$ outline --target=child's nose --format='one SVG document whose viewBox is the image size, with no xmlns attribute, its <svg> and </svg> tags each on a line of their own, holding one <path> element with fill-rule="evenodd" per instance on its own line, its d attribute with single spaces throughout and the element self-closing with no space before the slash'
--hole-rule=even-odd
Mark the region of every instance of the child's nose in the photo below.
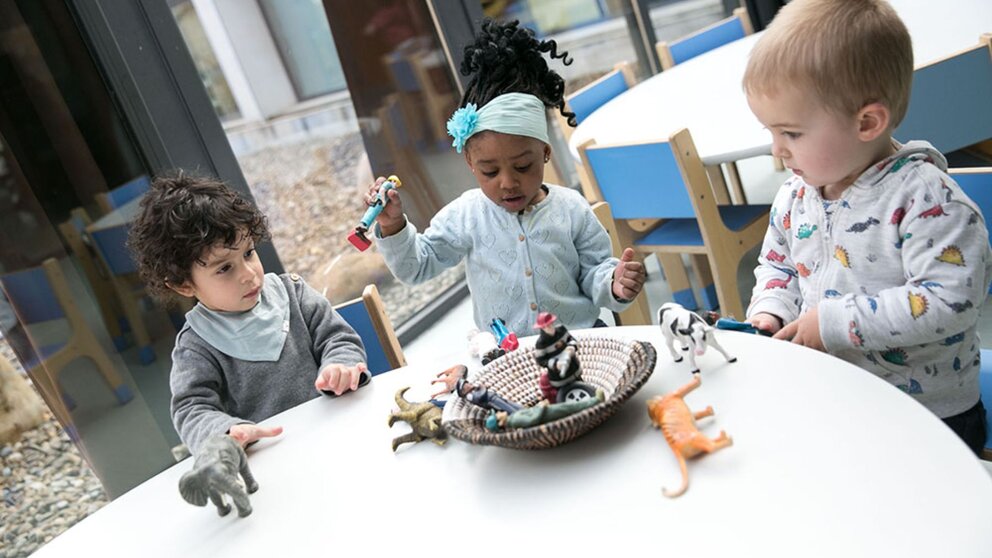
<svg viewBox="0 0 992 558">
<path fill-rule="evenodd" d="M 787 149 L 783 146 L 779 140 L 773 140 L 772 149 L 772 155 L 777 158 L 784 159 L 788 157 L 789 153 Z"/>
</svg>

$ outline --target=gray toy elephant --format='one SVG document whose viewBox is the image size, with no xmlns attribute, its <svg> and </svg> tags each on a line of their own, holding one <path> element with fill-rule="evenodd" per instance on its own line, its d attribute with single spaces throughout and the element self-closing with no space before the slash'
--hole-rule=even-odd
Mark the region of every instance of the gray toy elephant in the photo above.
<svg viewBox="0 0 992 558">
<path fill-rule="evenodd" d="M 193 469 L 182 476 L 179 482 L 179 492 L 187 502 L 197 506 L 205 506 L 208 499 L 217 507 L 219 516 L 226 516 L 231 510 L 231 505 L 224 502 L 224 494 L 228 495 L 237 507 L 239 517 L 245 517 L 251 514 L 252 510 L 247 494 L 256 492 L 259 486 L 248 467 L 246 454 L 237 441 L 225 434 L 212 436 L 203 442 L 196 455 Z M 238 482 L 238 474 L 243 477 L 247 493 Z"/>
</svg>

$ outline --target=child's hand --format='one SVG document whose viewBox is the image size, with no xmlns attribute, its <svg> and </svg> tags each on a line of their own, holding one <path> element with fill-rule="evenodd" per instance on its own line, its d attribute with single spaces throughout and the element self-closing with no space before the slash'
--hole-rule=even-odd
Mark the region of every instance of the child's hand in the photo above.
<svg viewBox="0 0 992 558">
<path fill-rule="evenodd" d="M 367 371 L 367 367 L 365 363 L 360 363 L 351 367 L 339 364 L 330 364 L 323 369 L 318 376 L 315 382 L 316 389 L 323 391 L 328 391 L 332 392 L 336 395 L 340 395 L 348 391 L 352 391 L 357 390 L 363 372 Z"/>
<path fill-rule="evenodd" d="M 387 192 L 388 202 L 376 218 L 376 221 L 380 227 L 382 236 L 387 237 L 397 233 L 405 227 L 405 221 L 404 214 L 400 197 L 395 188 Z M 365 203 L 370 206 L 376 202 L 380 186 L 387 180 L 383 177 L 379 177 L 376 181 L 369 189 L 365 197 Z"/>
<path fill-rule="evenodd" d="M 750 324 L 760 330 L 766 331 L 770 334 L 774 334 L 782 328 L 782 323 L 779 317 L 768 313 L 757 313 L 748 320 Z"/>
<path fill-rule="evenodd" d="M 253 424 L 236 424 L 229 429 L 228 435 L 235 439 L 243 448 L 249 444 L 264 438 L 277 436 L 282 433 L 283 429 L 281 426 L 269 427 L 264 427 Z"/>
<path fill-rule="evenodd" d="M 612 291 L 615 297 L 622 300 L 633 300 L 641 290 L 645 281 L 646 277 L 645 269 L 643 263 L 634 260 L 634 249 L 627 247 L 621 255 L 620 261 L 615 270 L 612 285 Z"/>
<path fill-rule="evenodd" d="M 818 321 L 818 311 L 815 307 L 804 314 L 798 319 L 786 325 L 772 337 L 789 341 L 790 337 L 792 342 L 821 351 L 825 351 L 820 333 Z"/>
</svg>

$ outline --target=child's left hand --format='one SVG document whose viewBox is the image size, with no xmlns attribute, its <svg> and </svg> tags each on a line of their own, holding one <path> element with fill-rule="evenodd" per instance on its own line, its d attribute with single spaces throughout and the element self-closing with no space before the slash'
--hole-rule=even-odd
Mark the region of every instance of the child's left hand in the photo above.
<svg viewBox="0 0 992 558">
<path fill-rule="evenodd" d="M 367 371 L 367 367 L 365 363 L 360 363 L 351 367 L 340 364 L 330 364 L 323 369 L 318 376 L 315 382 L 316 389 L 323 391 L 329 391 L 338 396 L 348 391 L 352 391 L 357 390 L 363 372 Z"/>
<path fill-rule="evenodd" d="M 634 249 L 627 247 L 621 255 L 620 261 L 615 270 L 612 285 L 612 291 L 615 297 L 622 300 L 633 300 L 641 290 L 645 281 L 646 277 L 645 269 L 643 263 L 634 260 Z"/>
<path fill-rule="evenodd" d="M 786 340 L 791 340 L 791 342 L 822 351 L 826 350 L 823 344 L 819 328 L 818 317 L 818 309 L 814 307 L 794 321 L 786 325 L 775 334 L 772 338 Z"/>
</svg>

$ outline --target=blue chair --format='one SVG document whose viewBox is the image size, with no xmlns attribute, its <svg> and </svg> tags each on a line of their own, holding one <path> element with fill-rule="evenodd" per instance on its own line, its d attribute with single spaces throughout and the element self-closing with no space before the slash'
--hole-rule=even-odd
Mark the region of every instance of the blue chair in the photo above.
<svg viewBox="0 0 992 558">
<path fill-rule="evenodd" d="M 596 146 L 592 140 L 579 147 L 580 154 L 600 197 L 609 204 L 613 219 L 619 221 L 614 228 L 619 247 L 631 246 L 640 252 L 667 255 L 689 254 L 701 256 L 696 262 L 706 262 L 713 275 L 711 285 L 704 276 L 703 296 L 709 308 L 719 304 L 723 314 L 743 319 L 744 310 L 736 283 L 738 267 L 745 253 L 761 243 L 767 229 L 770 205 L 717 205 L 705 170 L 687 129 L 682 129 L 671 136 L 668 141 L 612 146 Z M 629 227 L 626 221 L 662 219 L 658 225 L 642 234 Z M 642 305 L 641 314 L 648 314 L 646 296 L 636 299 Z M 662 261 L 666 276 L 672 282 L 672 273 Z"/>
<path fill-rule="evenodd" d="M 977 167 L 973 168 L 950 169 L 949 174 L 959 185 L 967 196 L 973 200 L 981 211 L 986 220 L 987 227 L 992 216 L 992 167 Z M 992 285 L 988 291 L 992 294 Z"/>
<path fill-rule="evenodd" d="M 669 69 L 676 65 L 753 33 L 753 29 L 747 13 L 746 8 L 736 8 L 731 17 L 720 21 L 690 35 L 671 42 L 663 41 L 656 42 L 656 48 L 663 71 Z"/>
<path fill-rule="evenodd" d="M 151 188 L 151 182 L 148 175 L 142 175 L 104 194 L 97 194 L 96 199 L 97 203 L 100 208 L 105 214 L 126 204 L 132 200 L 141 196 Z"/>
<path fill-rule="evenodd" d="M 359 335 L 365 347 L 368 370 L 374 376 L 406 365 L 405 358 L 382 301 L 375 285 L 367 285 L 361 297 L 333 307 L 338 313 Z"/>
<path fill-rule="evenodd" d="M 992 38 L 983 37 L 982 44 L 948 58 L 917 68 L 914 73 L 910 102 L 905 116 L 893 135 L 902 141 L 924 138 L 940 151 L 946 153 L 992 138 L 992 43 Z"/>
<path fill-rule="evenodd" d="M 981 454 L 981 459 L 992 461 L 992 405 L 992 367 L 992 350 L 981 349 L 981 365 L 979 375 L 981 398 L 986 409 L 986 425 L 987 435 L 984 448 Z"/>
<path fill-rule="evenodd" d="M 631 88 L 634 84 L 633 68 L 626 62 L 616 64 L 613 70 L 565 98 L 566 109 L 575 113 L 576 124 L 580 124 L 596 110 L 609 101 Z M 570 134 L 571 127 L 566 125 L 562 127 L 567 139 Z"/>
<path fill-rule="evenodd" d="M 64 425 L 70 437 L 76 436 L 67 407 L 75 406 L 59 385 L 58 375 L 67 364 L 81 357 L 87 357 L 96 364 L 97 368 L 121 404 L 127 403 L 134 397 L 93 333 L 91 325 L 87 323 L 75 302 L 59 263 L 50 257 L 41 266 L 0 276 L 0 283 L 21 324 L 25 326 L 58 320 L 67 320 L 71 334 L 67 340 L 39 347 L 32 338 L 32 354 L 22 355 L 24 367 L 30 372 L 53 411 Z"/>
</svg>

